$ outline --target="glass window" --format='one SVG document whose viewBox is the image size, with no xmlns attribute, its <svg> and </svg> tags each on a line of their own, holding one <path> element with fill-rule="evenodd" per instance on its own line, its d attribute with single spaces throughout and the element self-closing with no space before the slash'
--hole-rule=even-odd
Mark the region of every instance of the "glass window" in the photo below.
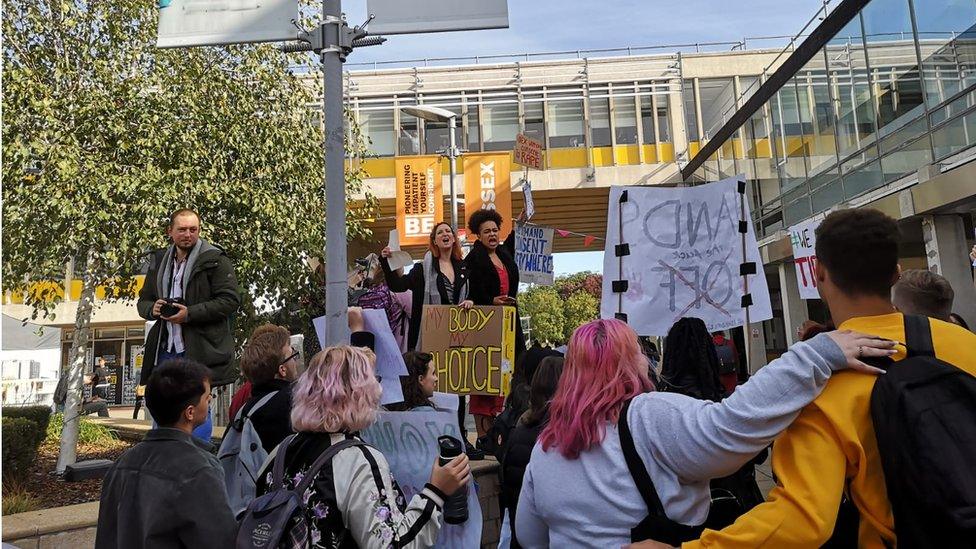
<svg viewBox="0 0 976 549">
<path fill-rule="evenodd" d="M 424 121 L 424 132 L 425 150 L 426 154 L 436 154 L 447 149 L 450 145 L 449 128 L 447 122 Z M 437 99 L 425 98 L 422 104 L 440 107 L 459 115 L 461 114 L 460 96 L 451 98 Z M 460 136 L 458 132 L 455 138 L 460 146 Z M 456 120 L 457 127 L 460 127 L 460 116 Z"/>
<path fill-rule="evenodd" d="M 721 78 L 719 79 L 699 79 L 699 96 L 701 104 L 702 124 L 703 137 L 710 140 L 724 124 L 728 115 L 735 112 L 735 100 L 733 78 Z"/>
<path fill-rule="evenodd" d="M 591 131 L 591 144 L 595 147 L 603 147 L 611 145 L 610 123 L 610 114 L 609 101 L 606 88 L 592 90 L 593 94 L 590 96 L 589 103 L 590 127 Z"/>
<path fill-rule="evenodd" d="M 539 141 L 545 148 L 545 132 L 544 109 L 544 104 L 541 94 L 537 96 L 526 96 L 523 103 L 523 109 L 525 120 L 524 132 L 527 137 Z"/>
<path fill-rule="evenodd" d="M 478 96 L 474 95 L 467 96 L 466 111 L 467 134 L 465 136 L 465 147 L 470 151 L 479 153 L 482 149 L 480 126 Z"/>
<path fill-rule="evenodd" d="M 924 113 L 922 86 L 914 44 L 911 17 L 907 0 L 873 0 L 862 11 L 867 47 L 867 58 L 870 65 L 878 107 L 878 125 L 881 136 L 895 131 L 906 123 Z"/>
<path fill-rule="evenodd" d="M 637 143 L 637 118 L 635 98 L 631 96 L 614 95 L 613 116 L 615 140 L 618 145 L 631 145 Z"/>
<path fill-rule="evenodd" d="M 398 131 L 398 155 L 417 155 L 421 154 L 421 144 L 419 132 L 419 120 L 415 117 L 400 111 L 400 127 Z M 400 99 L 397 106 L 400 107 L 417 104 L 414 100 L 409 99 Z"/>
<path fill-rule="evenodd" d="M 583 111 L 583 102 L 578 92 L 557 92 L 549 94 L 547 102 L 549 125 L 549 144 L 551 148 L 573 148 L 585 146 Z"/>
<path fill-rule="evenodd" d="M 700 140 L 700 135 L 698 130 L 697 117 L 697 112 L 693 81 L 691 79 L 684 81 L 682 96 L 683 94 L 683 99 L 687 132 L 689 141 L 696 141 Z"/>
<path fill-rule="evenodd" d="M 959 0 L 923 1 L 915 0 L 914 6 L 922 64 L 925 98 L 931 108 L 949 99 L 954 95 L 976 82 L 976 72 L 972 70 L 976 63 L 976 36 L 973 23 L 976 19 L 976 3 L 972 0 Z"/>
<path fill-rule="evenodd" d="M 362 133 L 369 139 L 370 144 L 368 150 L 375 155 L 383 157 L 393 156 L 395 151 L 394 114 L 392 105 L 372 105 L 367 103 L 360 105 L 359 116 L 359 122 Z"/>
<path fill-rule="evenodd" d="M 874 142 L 874 123 L 876 115 L 869 86 L 860 22 L 860 17 L 856 17 L 825 46 L 830 80 L 837 102 L 839 124 L 837 128 L 838 142 L 838 150 L 842 158 Z"/>
<path fill-rule="evenodd" d="M 659 133 L 658 138 L 658 142 L 671 142 L 670 131 L 670 122 L 666 97 L 658 96 L 657 107 L 658 129 Z"/>
<path fill-rule="evenodd" d="M 513 149 L 516 136 L 519 130 L 518 121 L 518 105 L 513 101 L 504 103 L 485 103 L 482 108 L 484 119 L 482 123 L 484 135 L 484 151 L 504 151 Z"/>
<path fill-rule="evenodd" d="M 932 162 L 932 157 L 928 139 L 923 137 L 928 128 L 924 118 L 920 118 L 885 138 L 880 145 L 883 152 L 882 167 L 886 181 L 891 181 Z"/>
</svg>

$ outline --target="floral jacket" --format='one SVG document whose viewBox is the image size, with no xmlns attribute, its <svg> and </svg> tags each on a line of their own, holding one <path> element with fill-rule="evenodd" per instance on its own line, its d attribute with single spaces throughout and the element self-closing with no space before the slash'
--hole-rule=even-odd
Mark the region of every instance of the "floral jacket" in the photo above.
<svg viewBox="0 0 976 549">
<path fill-rule="evenodd" d="M 444 495 L 430 483 L 408 503 L 393 478 L 387 461 L 381 452 L 367 445 L 354 447 L 339 452 L 332 461 L 321 469 L 316 480 L 303 495 L 310 525 L 313 547 L 319 549 L 374 548 L 410 548 L 431 547 L 435 542 L 441 527 Z M 285 469 L 285 484 L 291 488 L 301 480 L 317 457 L 332 444 L 355 435 L 302 432 L 289 446 Z M 265 494 L 273 482 L 271 466 L 273 459 L 269 459 L 258 480 L 257 495 Z"/>
</svg>

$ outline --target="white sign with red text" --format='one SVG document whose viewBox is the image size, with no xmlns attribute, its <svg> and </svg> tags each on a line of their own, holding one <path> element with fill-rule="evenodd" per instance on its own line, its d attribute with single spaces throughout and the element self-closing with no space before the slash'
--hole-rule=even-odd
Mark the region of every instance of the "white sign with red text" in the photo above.
<svg viewBox="0 0 976 549">
<path fill-rule="evenodd" d="M 815 252 L 815 246 L 816 242 L 815 231 L 821 222 L 823 218 L 817 218 L 789 227 L 790 240 L 792 245 L 797 282 L 801 299 L 819 299 L 820 297 L 816 282 L 815 268 L 817 259 Z"/>
</svg>

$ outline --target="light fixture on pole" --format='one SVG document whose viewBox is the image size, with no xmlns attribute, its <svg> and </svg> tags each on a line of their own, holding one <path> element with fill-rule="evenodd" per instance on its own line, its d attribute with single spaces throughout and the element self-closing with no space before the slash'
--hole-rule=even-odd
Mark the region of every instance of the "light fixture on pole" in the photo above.
<svg viewBox="0 0 976 549">
<path fill-rule="evenodd" d="M 400 110 L 405 113 L 431 122 L 447 123 L 449 132 L 449 145 L 447 149 L 439 153 L 449 159 L 449 183 L 451 203 L 451 226 L 454 231 L 458 231 L 458 212 L 457 195 L 455 186 L 456 164 L 456 159 L 460 157 L 461 151 L 456 145 L 456 128 L 457 114 L 444 108 L 433 106 L 422 105 L 418 106 L 401 107 Z"/>
</svg>

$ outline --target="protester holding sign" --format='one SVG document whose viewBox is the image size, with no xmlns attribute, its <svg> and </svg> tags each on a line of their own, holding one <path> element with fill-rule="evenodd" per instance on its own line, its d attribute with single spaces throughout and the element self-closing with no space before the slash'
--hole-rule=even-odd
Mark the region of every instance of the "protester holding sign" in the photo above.
<svg viewBox="0 0 976 549">
<path fill-rule="evenodd" d="M 427 486 L 407 503 L 392 477 L 387 460 L 381 452 L 364 443 L 338 451 L 328 466 L 321 468 L 306 495 L 306 508 L 313 511 L 310 527 L 312 545 L 323 547 L 343 547 L 349 544 L 359 547 L 428 547 L 434 544 L 440 531 L 444 499 L 471 481 L 467 455 L 460 455 L 442 467 L 435 459 Z M 368 349 L 337 345 L 321 351 L 312 358 L 309 368 L 297 383 L 293 397 L 292 424 L 298 433 L 287 447 L 284 472 L 285 485 L 291 489 L 299 482 L 304 472 L 332 445 L 347 439 L 361 440 L 357 433 L 374 422 L 379 405 L 381 387 L 375 375 L 375 356 Z M 258 480 L 258 495 L 267 493 L 274 480 L 272 471 L 264 470 Z"/>
<path fill-rule="evenodd" d="M 765 447 L 794 420 L 796 413 L 822 390 L 834 369 L 852 368 L 871 373 L 880 371 L 861 362 L 858 357 L 891 356 L 894 342 L 851 332 L 832 332 L 793 346 L 779 359 L 772 362 L 721 402 L 698 400 L 679 394 L 653 392 L 647 364 L 634 331 L 620 320 L 592 320 L 576 330 L 570 340 L 562 378 L 550 408 L 550 419 L 533 451 L 520 494 L 516 522 L 519 542 L 526 547 L 571 547 L 583 539 L 592 547 L 618 547 L 650 537 L 651 524 L 684 532 L 685 525 L 704 525 L 711 506 L 709 480 L 735 471 Z M 652 531 L 659 540 L 674 544 L 682 540 Z"/>
<path fill-rule="evenodd" d="M 468 222 L 468 229 L 478 238 L 465 260 L 468 267 L 470 291 L 469 296 L 475 305 L 515 306 L 519 280 L 519 271 L 514 259 L 515 231 L 511 232 L 503 244 L 498 240 L 503 220 L 495 210 L 478 210 L 471 215 Z M 475 395 L 471 399 L 471 412 L 475 417 L 479 437 L 484 436 L 490 428 L 494 418 L 502 411 L 504 398 Z M 515 332 L 515 354 L 517 359 L 525 349 L 525 340 L 520 323 L 516 321 Z"/>
<path fill-rule="evenodd" d="M 393 292 L 404 292 L 412 289 L 412 299 L 410 321 L 408 336 L 408 350 L 417 350 L 423 309 L 423 305 L 461 305 L 467 308 L 474 304 L 467 297 L 469 292 L 466 266 L 462 258 L 462 252 L 456 234 L 448 223 L 442 222 L 435 225 L 429 236 L 429 248 L 421 264 L 415 264 L 405 276 L 390 269 L 389 259 L 393 252 L 390 247 L 384 248 L 381 253 L 380 263 L 389 287 Z"/>
</svg>

